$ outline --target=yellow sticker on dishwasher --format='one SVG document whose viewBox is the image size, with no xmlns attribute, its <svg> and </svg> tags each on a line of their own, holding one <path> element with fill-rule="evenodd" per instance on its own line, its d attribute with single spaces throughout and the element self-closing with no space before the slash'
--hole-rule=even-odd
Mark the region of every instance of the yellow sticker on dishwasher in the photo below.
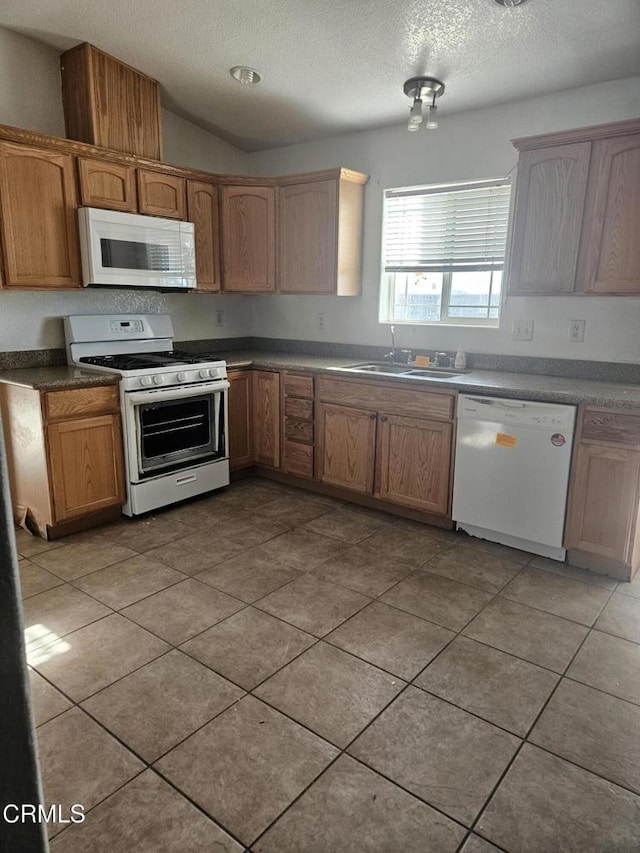
<svg viewBox="0 0 640 853">
<path fill-rule="evenodd" d="M 500 446 L 512 448 L 516 447 L 517 441 L 516 436 L 514 435 L 502 433 L 498 432 L 496 436 L 496 444 Z"/>
</svg>

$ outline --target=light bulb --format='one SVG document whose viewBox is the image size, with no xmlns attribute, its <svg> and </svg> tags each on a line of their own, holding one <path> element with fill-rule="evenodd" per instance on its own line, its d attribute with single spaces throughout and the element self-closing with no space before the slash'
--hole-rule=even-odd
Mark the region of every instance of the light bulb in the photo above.
<svg viewBox="0 0 640 853">
<path fill-rule="evenodd" d="M 410 116 L 408 124 L 408 129 L 413 131 L 419 129 L 423 121 L 422 106 L 422 99 L 415 99 L 410 112 Z"/>
<path fill-rule="evenodd" d="M 438 127 L 437 108 L 436 104 L 431 104 L 429 108 L 426 124 L 426 129 L 435 129 Z"/>
</svg>

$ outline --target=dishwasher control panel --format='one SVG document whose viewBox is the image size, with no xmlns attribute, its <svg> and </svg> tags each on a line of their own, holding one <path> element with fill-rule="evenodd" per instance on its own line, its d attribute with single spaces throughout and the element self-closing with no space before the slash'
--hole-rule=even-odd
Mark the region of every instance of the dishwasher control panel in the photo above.
<svg viewBox="0 0 640 853">
<path fill-rule="evenodd" d="M 575 421 L 576 407 L 563 404 L 554 404 L 532 401 L 464 395 L 458 397 L 458 419 L 469 419 L 499 423 L 566 431 L 572 434 Z"/>
</svg>

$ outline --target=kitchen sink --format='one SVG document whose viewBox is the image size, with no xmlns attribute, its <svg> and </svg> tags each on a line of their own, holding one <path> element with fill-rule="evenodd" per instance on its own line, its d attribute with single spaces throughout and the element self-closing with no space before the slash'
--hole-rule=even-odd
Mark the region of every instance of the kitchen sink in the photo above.
<svg viewBox="0 0 640 853">
<path fill-rule="evenodd" d="M 448 377 L 459 376 L 463 371 L 458 371 L 448 368 L 416 368 L 409 365 L 403 365 L 380 363 L 366 363 L 361 365 L 355 365 L 343 369 L 351 371 L 370 373 L 385 375 L 395 375 L 410 378 L 437 378 L 444 379 Z"/>
</svg>

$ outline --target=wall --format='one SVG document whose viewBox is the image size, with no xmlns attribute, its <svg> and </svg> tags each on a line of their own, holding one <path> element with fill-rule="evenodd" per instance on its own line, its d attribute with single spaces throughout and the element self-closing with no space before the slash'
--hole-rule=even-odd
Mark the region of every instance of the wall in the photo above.
<svg viewBox="0 0 640 853">
<path fill-rule="evenodd" d="M 371 175 L 365 194 L 363 294 L 360 298 L 261 296 L 252 299 L 253 333 L 257 335 L 388 345 L 389 327 L 378 323 L 378 292 L 380 276 L 380 242 L 383 189 L 392 187 L 504 176 L 515 166 L 517 154 L 509 141 L 514 138 L 640 116 L 640 77 L 636 77 L 486 109 L 447 116 L 445 98 L 441 107 L 442 117 L 439 130 L 409 134 L 403 125 L 250 154 L 253 174 L 282 174 L 345 166 Z M 399 326 L 397 342 L 400 347 L 453 350 L 460 346 L 470 351 L 630 362 L 640 362 L 640 298 L 586 297 L 542 298 L 507 298 L 499 329 Z M 534 339 L 530 342 L 511 341 L 511 330 L 514 319 L 534 319 Z M 568 342 L 569 319 L 586 319 L 584 343 Z M 317 312 L 325 313 L 325 330 L 317 330 Z"/>
<path fill-rule="evenodd" d="M 69 313 L 167 312 L 172 315 L 176 336 L 179 340 L 241 336 L 251 333 L 247 297 L 186 294 L 163 294 L 127 290 L 92 289 L 85 291 L 50 292 L 0 291 L 0 351 L 62 347 L 64 343 L 61 318 Z M 8 124 L 58 136 L 65 136 L 61 95 L 58 51 L 0 27 L 0 124 Z M 168 162 L 215 172 L 232 172 L 243 174 L 248 171 L 248 156 L 241 151 L 178 116 L 163 109 L 164 153 Z M 215 310 L 224 308 L 224 328 L 214 327 Z"/>
</svg>

